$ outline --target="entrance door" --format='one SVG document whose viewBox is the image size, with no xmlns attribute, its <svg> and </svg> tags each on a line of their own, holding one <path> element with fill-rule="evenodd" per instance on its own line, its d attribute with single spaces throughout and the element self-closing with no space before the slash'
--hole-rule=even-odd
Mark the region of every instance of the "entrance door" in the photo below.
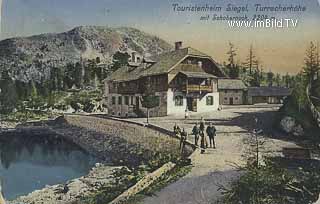
<svg viewBox="0 0 320 204">
<path fill-rule="evenodd" d="M 136 110 L 139 110 L 140 102 L 140 98 L 138 95 L 136 98 L 136 105 L 135 106 Z"/>
<path fill-rule="evenodd" d="M 192 111 L 197 112 L 197 99 L 196 98 L 192 98 Z"/>
<path fill-rule="evenodd" d="M 234 103 L 232 96 L 230 99 L 229 97 L 229 104 L 231 105 L 235 104 Z"/>
<path fill-rule="evenodd" d="M 189 97 L 187 99 L 187 107 L 189 111 L 192 111 L 192 99 L 193 98 Z"/>
<path fill-rule="evenodd" d="M 189 111 L 192 111 L 197 112 L 197 99 L 195 98 L 188 97 L 187 100 L 187 107 Z"/>
</svg>

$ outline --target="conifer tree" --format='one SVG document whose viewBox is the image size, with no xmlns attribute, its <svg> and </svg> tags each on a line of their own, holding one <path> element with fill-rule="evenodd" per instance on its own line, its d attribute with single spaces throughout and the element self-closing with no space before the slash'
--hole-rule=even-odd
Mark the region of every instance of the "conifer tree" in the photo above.
<svg viewBox="0 0 320 204">
<path fill-rule="evenodd" d="M 267 82 L 269 87 L 272 87 L 273 86 L 273 82 L 274 74 L 271 70 L 267 73 Z"/>
<path fill-rule="evenodd" d="M 10 76 L 8 71 L 6 70 L 1 73 L 0 88 L 0 113 L 3 114 L 8 114 L 12 112 L 16 106 L 18 100 L 18 96 L 16 90 L 15 84 L 13 80 Z"/>
<path fill-rule="evenodd" d="M 230 41 L 229 43 L 229 51 L 227 52 L 228 56 L 228 60 L 229 64 L 227 65 L 226 65 L 228 73 L 229 73 L 229 77 L 232 78 L 238 78 L 239 76 L 240 69 L 238 65 L 235 62 L 236 50 L 234 46 Z"/>
<path fill-rule="evenodd" d="M 243 67 L 247 69 L 248 71 L 249 69 L 249 75 L 252 76 L 253 74 L 253 70 L 259 66 L 259 61 L 258 61 L 253 49 L 253 47 L 251 44 L 249 51 L 249 53 L 247 57 L 245 62 L 243 63 Z"/>
<path fill-rule="evenodd" d="M 319 54 L 317 46 L 312 42 L 310 42 L 310 44 L 306 51 L 305 60 L 305 64 L 303 68 L 303 72 L 306 78 L 309 82 L 311 85 L 313 81 L 317 76 L 320 69 L 319 64 Z"/>
</svg>

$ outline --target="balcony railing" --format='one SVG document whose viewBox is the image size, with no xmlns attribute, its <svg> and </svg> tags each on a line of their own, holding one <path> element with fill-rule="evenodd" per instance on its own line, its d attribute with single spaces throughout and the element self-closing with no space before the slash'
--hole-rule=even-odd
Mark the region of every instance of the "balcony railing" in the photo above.
<svg viewBox="0 0 320 204">
<path fill-rule="evenodd" d="M 189 85 L 185 85 L 182 87 L 182 91 L 191 92 L 213 92 L 213 88 L 212 85 L 199 85 L 187 84 Z"/>
</svg>

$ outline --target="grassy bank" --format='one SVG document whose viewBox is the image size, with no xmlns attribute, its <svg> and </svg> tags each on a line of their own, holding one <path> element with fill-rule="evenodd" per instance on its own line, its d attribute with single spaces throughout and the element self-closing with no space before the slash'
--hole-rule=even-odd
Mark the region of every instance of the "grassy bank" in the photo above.
<svg viewBox="0 0 320 204">
<path fill-rule="evenodd" d="M 189 173 L 191 170 L 192 166 L 190 165 L 177 165 L 173 170 L 165 174 L 152 185 L 150 187 L 136 195 L 131 198 L 126 204 L 139 204 L 145 198 L 149 196 L 153 196 L 158 191 L 172 183 L 178 180 Z"/>
<path fill-rule="evenodd" d="M 132 186 L 142 178 L 147 172 L 143 169 L 139 169 L 129 172 L 127 171 L 117 172 L 119 178 L 114 185 L 110 186 L 104 187 L 97 193 L 91 197 L 86 199 L 81 203 L 86 204 L 105 204 L 112 201 L 114 199 L 120 194 Z M 141 202 L 145 198 L 148 196 L 152 196 L 153 194 L 161 189 L 166 186 L 176 181 L 180 178 L 186 175 L 191 169 L 191 165 L 187 165 L 183 163 L 179 163 L 175 168 L 168 172 L 164 174 L 158 179 L 153 184 L 143 191 L 135 195 L 125 202 L 128 204 L 137 204 Z"/>
<path fill-rule="evenodd" d="M 233 182 L 230 188 L 224 188 L 224 198 L 218 203 L 229 204 L 237 204 L 241 203 L 252 204 L 273 204 L 277 203 L 286 204 L 306 204 L 313 203 L 318 199 L 320 186 L 320 172 L 319 163 L 314 161 L 305 163 L 302 161 L 287 160 L 283 158 L 265 158 L 265 165 L 257 166 L 248 165 L 242 169 L 244 173 L 238 181 Z"/>
</svg>

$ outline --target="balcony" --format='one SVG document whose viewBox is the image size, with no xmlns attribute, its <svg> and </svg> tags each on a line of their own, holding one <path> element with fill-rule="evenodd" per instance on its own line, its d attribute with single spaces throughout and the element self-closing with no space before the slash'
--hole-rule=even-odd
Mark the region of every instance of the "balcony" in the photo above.
<svg viewBox="0 0 320 204">
<path fill-rule="evenodd" d="M 213 89 L 212 85 L 197 85 L 191 84 L 187 84 L 183 86 L 182 87 L 182 91 L 184 91 L 188 93 L 193 92 L 213 92 Z"/>
</svg>

